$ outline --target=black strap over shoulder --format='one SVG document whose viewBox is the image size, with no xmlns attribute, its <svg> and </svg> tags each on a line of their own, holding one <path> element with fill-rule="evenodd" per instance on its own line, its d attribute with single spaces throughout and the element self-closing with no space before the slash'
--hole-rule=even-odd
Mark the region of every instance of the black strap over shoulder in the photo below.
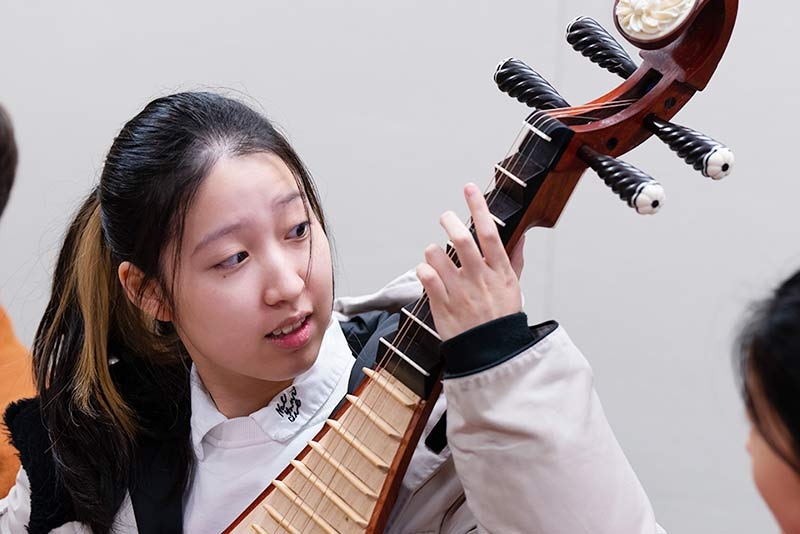
<svg viewBox="0 0 800 534">
<path fill-rule="evenodd" d="M 342 328 L 357 360 L 352 369 L 348 386 L 348 393 L 353 394 L 365 377 L 362 367 L 372 368 L 376 362 L 380 338 L 389 336 L 398 329 L 400 315 L 377 311 L 356 316 L 351 320 L 342 324 Z M 426 438 L 425 443 L 428 448 L 437 454 L 441 453 L 447 445 L 446 428 L 446 411 Z M 344 398 L 337 406 L 334 413 L 345 403 Z"/>
<path fill-rule="evenodd" d="M 171 441 L 163 441 L 152 438 L 140 439 L 140 445 L 137 449 L 137 456 L 131 466 L 131 479 L 128 487 L 138 531 L 157 534 L 178 533 L 183 530 L 183 485 L 175 482 L 184 474 L 175 456 L 175 452 L 182 444 Z"/>
<path fill-rule="evenodd" d="M 129 367 L 117 369 L 119 385 L 126 394 L 126 399 L 138 414 L 142 428 L 139 434 L 129 470 L 128 491 L 133 509 L 138 531 L 144 533 L 162 534 L 181 532 L 183 528 L 183 498 L 194 462 L 190 445 L 191 435 L 191 415 L 190 382 L 188 369 L 181 365 L 159 370 L 166 379 L 160 386 L 147 378 L 154 374 L 144 367 Z M 170 395 L 165 400 L 163 390 L 169 391 Z M 157 386 L 158 391 L 147 390 Z"/>
<path fill-rule="evenodd" d="M 346 322 L 342 322 L 341 326 L 350 347 L 356 360 L 351 371 L 348 387 L 348 394 L 354 393 L 366 376 L 363 371 L 364 367 L 371 368 L 375 366 L 380 338 L 388 336 L 397 330 L 399 323 L 399 315 L 381 311 L 376 311 L 358 315 Z M 345 398 L 334 408 L 334 414 L 344 404 Z"/>
<path fill-rule="evenodd" d="M 388 336 L 398 329 L 399 315 L 381 311 L 375 311 L 358 315 L 340 324 L 356 361 L 352 369 L 348 386 L 348 393 L 353 393 L 364 379 L 363 367 L 372 368 L 376 363 L 379 341 L 381 337 Z"/>
</svg>

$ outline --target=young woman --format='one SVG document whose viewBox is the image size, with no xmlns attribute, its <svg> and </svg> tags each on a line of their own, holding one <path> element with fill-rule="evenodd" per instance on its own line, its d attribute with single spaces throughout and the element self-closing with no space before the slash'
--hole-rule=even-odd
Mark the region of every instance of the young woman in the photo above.
<svg viewBox="0 0 800 534">
<path fill-rule="evenodd" d="M 800 271 L 781 284 L 770 297 L 757 307 L 747 322 L 739 341 L 739 363 L 742 391 L 751 426 L 747 447 L 752 460 L 752 470 L 756 486 L 785 534 L 800 534 Z"/>
<path fill-rule="evenodd" d="M 375 348 L 374 335 L 396 320 L 398 307 L 419 297 L 422 287 L 410 273 L 370 296 L 333 302 L 331 257 L 323 213 L 308 171 L 284 138 L 264 118 L 239 102 L 212 93 L 183 93 L 157 99 L 124 126 L 109 151 L 98 187 L 87 197 L 69 229 L 55 271 L 52 295 L 33 344 L 38 398 L 13 405 L 5 417 L 23 464 L 14 489 L 0 507 L 2 532 L 117 532 L 219 532 L 241 513 L 311 440 L 344 396 L 356 358 Z M 400 533 L 659 533 L 649 501 L 612 434 L 593 389 L 590 367 L 554 321 L 530 328 L 522 311 L 518 277 L 522 264 L 521 247 L 507 257 L 480 190 L 468 184 L 465 194 L 484 255 L 453 212 L 440 219 L 462 262 L 458 269 L 439 246 L 429 246 L 416 273 L 428 293 L 446 361 L 444 392 L 425 431 L 429 433 L 448 403 L 447 447 L 433 451 L 420 440 L 386 531 Z"/>
</svg>

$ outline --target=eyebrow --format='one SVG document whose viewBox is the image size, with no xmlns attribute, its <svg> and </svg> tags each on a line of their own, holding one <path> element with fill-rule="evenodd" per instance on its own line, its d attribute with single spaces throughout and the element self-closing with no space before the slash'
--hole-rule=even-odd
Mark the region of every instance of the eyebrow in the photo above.
<svg viewBox="0 0 800 534">
<path fill-rule="evenodd" d="M 248 224 L 248 219 L 242 219 L 217 229 L 205 235 L 195 247 L 191 254 L 192 257 L 211 243 L 221 238 L 236 232 L 240 230 Z M 281 196 L 273 200 L 273 209 L 281 211 L 298 199 L 302 199 L 302 195 L 298 190 Z"/>
<path fill-rule="evenodd" d="M 211 232 L 205 235 L 201 241 L 195 247 L 191 255 L 193 256 L 214 241 L 238 231 L 245 225 L 245 221 L 236 221 L 236 222 L 226 225 Z"/>
<path fill-rule="evenodd" d="M 287 194 L 277 198 L 273 203 L 273 207 L 277 209 L 281 209 L 292 203 L 294 201 L 298 199 L 302 199 L 302 196 L 300 192 L 295 190 Z"/>
</svg>

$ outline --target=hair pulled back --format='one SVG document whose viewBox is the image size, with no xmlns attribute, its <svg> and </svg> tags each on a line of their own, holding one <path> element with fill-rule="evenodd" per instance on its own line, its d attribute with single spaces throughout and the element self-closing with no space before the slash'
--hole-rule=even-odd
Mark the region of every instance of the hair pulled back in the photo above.
<svg viewBox="0 0 800 534">
<path fill-rule="evenodd" d="M 178 416 L 188 399 L 187 355 L 170 324 L 155 321 L 130 302 L 117 277 L 120 262 L 129 261 L 143 273 L 142 290 L 154 281 L 171 303 L 172 281 L 165 279 L 167 261 L 178 262 L 186 212 L 205 177 L 220 158 L 267 152 L 280 157 L 292 171 L 308 207 L 326 228 L 315 188 L 306 168 L 285 138 L 264 117 L 242 103 L 214 93 L 196 92 L 175 94 L 154 100 L 122 128 L 108 152 L 99 184 L 84 201 L 69 228 L 56 264 L 51 297 L 34 339 L 33 360 L 42 413 L 51 438 L 57 472 L 70 496 L 76 516 L 95 532 L 108 532 L 125 494 L 136 445 L 143 436 L 175 439 L 179 450 L 177 459 L 184 467 L 182 479 L 175 481 L 177 491 L 184 490 L 191 469 L 188 418 Z M 164 257 L 170 242 L 177 245 L 174 257 Z"/>
<path fill-rule="evenodd" d="M 800 271 L 781 283 L 770 297 L 757 305 L 752 312 L 738 340 L 737 362 L 742 394 L 750 418 L 771 448 L 800 475 Z M 779 436 L 788 437 L 791 450 L 787 451 L 785 446 L 780 446 Z"/>
</svg>

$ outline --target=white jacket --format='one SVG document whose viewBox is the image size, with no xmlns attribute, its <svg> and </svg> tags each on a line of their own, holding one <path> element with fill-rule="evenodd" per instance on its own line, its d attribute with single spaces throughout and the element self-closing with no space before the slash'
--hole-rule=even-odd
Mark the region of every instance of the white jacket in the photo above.
<svg viewBox="0 0 800 534">
<path fill-rule="evenodd" d="M 498 534 L 659 534 L 665 532 L 656 524 L 650 502 L 626 459 L 609 426 L 593 386 L 591 368 L 560 326 L 545 338 L 507 361 L 474 374 L 444 380 L 444 395 L 437 403 L 407 471 L 386 531 L 390 534 L 464 534 L 476 532 Z M 363 297 L 338 299 L 334 307 L 337 320 L 370 310 L 393 308 L 418 298 L 421 286 L 409 272 L 376 293 Z M 0 500 L 0 533 L 23 533 L 29 512 L 30 490 L 23 470 L 7 499 Z M 424 438 L 447 407 L 447 431 L 449 446 L 438 455 L 425 447 Z M 137 532 L 130 503 L 127 499 L 118 515 L 116 533 Z M 57 534 L 88 532 L 83 525 L 73 522 L 51 531 Z M 303 449 L 304 441 L 285 445 L 289 448 Z"/>
</svg>

